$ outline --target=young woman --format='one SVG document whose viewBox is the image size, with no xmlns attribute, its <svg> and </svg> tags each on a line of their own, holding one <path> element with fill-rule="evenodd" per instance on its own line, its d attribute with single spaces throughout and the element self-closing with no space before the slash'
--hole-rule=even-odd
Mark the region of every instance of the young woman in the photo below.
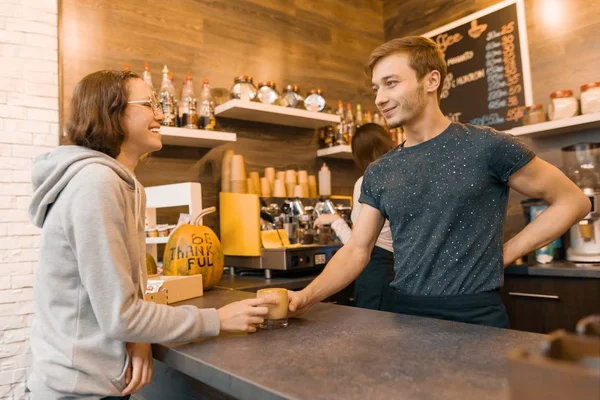
<svg viewBox="0 0 600 400">
<path fill-rule="evenodd" d="M 389 224 L 386 220 L 371 255 L 369 264 L 357 278 L 355 284 L 355 306 L 363 308 L 381 310 L 383 306 L 383 300 L 384 292 L 394 276 L 392 238 Z M 377 124 L 368 123 L 358 128 L 352 140 L 352 152 L 354 161 L 358 168 L 364 173 L 369 164 L 395 147 L 389 135 L 384 128 Z M 330 225 L 344 245 L 349 240 L 352 232 L 342 217 L 336 214 L 325 214 L 318 217 L 314 224 L 318 227 Z M 355 184 L 353 194 L 353 208 L 350 219 L 355 223 L 360 211 L 359 199 L 363 179 L 361 175 Z"/>
<path fill-rule="evenodd" d="M 33 223 L 42 229 L 39 260 L 35 284 L 36 319 L 31 334 L 33 361 L 28 387 L 33 399 L 83 398 L 98 399 L 114 396 L 127 397 L 152 380 L 152 358 L 150 342 L 183 342 L 216 335 L 221 331 L 255 331 L 254 324 L 261 323 L 267 311 L 264 299 L 252 299 L 233 303 L 219 309 L 198 309 L 193 306 L 170 307 L 141 300 L 146 283 L 144 224 L 146 198 L 144 188 L 135 178 L 134 170 L 141 156 L 161 149 L 160 124 L 164 117 L 151 88 L 138 76 L 130 72 L 100 71 L 86 76 L 75 88 L 66 129 L 68 144 L 37 158 L 32 171 L 33 192 L 30 214 Z"/>
</svg>

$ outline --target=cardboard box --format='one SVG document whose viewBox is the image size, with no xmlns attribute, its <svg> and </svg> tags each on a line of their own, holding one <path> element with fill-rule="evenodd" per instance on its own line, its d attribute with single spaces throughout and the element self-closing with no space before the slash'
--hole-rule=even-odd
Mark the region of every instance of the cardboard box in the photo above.
<svg viewBox="0 0 600 400">
<path fill-rule="evenodd" d="M 167 295 L 166 291 L 161 289 L 159 292 L 153 293 L 146 293 L 144 297 L 144 300 L 166 305 L 167 303 Z"/>
<path fill-rule="evenodd" d="M 170 304 L 202 296 L 203 294 L 203 290 L 202 275 L 198 274 L 199 275 L 181 276 L 175 276 L 153 275 L 149 276 L 148 280 L 163 280 L 162 290 L 158 292 L 149 295 L 154 295 L 158 294 L 162 291 L 165 293 L 165 304 Z"/>
</svg>

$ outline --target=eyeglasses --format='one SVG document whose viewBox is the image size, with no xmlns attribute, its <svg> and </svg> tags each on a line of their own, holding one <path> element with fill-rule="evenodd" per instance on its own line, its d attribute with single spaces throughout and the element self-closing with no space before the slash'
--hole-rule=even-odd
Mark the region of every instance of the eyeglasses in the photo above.
<svg viewBox="0 0 600 400">
<path fill-rule="evenodd" d="M 162 109 L 160 104 L 157 100 L 155 96 L 153 96 L 149 99 L 144 100 L 140 100 L 128 101 L 127 104 L 137 104 L 145 106 L 151 109 L 155 117 L 156 118 L 160 118 L 162 113 Z"/>
</svg>

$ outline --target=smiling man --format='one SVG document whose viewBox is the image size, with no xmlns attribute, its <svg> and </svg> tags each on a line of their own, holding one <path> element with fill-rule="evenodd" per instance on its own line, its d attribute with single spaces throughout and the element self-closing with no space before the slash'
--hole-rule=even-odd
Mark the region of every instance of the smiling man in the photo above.
<svg viewBox="0 0 600 400">
<path fill-rule="evenodd" d="M 356 226 L 348 243 L 334 256 L 321 275 L 302 291 L 290 293 L 290 311 L 300 313 L 351 283 L 364 268 L 385 219 L 389 220 L 393 240 L 395 276 L 386 299 L 386 309 L 395 312 L 500 327 L 508 327 L 508 319 L 498 291 L 503 281 L 503 268 L 521 256 L 554 240 L 589 212 L 590 202 L 580 189 L 555 167 L 540 159 L 520 141 L 511 135 L 486 127 L 450 122 L 439 109 L 439 98 L 446 71 L 444 56 L 430 39 L 415 36 L 391 40 L 375 49 L 371 54 L 367 67 L 376 95 L 376 104 L 392 128 L 403 126 L 407 141 L 371 164 L 365 173 L 360 200 L 362 205 Z M 503 225 L 510 186 L 525 196 L 543 198 L 550 206 L 514 238 L 503 245 Z"/>
</svg>

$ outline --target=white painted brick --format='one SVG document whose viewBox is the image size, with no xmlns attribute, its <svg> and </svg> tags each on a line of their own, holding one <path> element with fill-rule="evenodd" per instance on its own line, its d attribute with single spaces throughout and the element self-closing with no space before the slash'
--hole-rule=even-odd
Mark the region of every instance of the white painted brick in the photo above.
<svg viewBox="0 0 600 400">
<path fill-rule="evenodd" d="M 21 144 L 32 144 L 33 138 L 32 134 L 28 133 L 24 133 L 18 130 L 10 130 L 6 129 L 0 136 L 0 143 Z M 14 119 L 10 121 L 15 121 Z"/>
<path fill-rule="evenodd" d="M 46 153 L 52 151 L 57 146 L 32 146 L 12 144 L 12 156 L 14 157 L 33 158 L 40 154 Z"/>
<path fill-rule="evenodd" d="M 12 329 L 4 331 L 4 343 L 11 343 L 22 342 L 28 339 L 30 333 L 30 329 L 25 327 L 25 328 L 16 329 Z"/>
<path fill-rule="evenodd" d="M 21 107 L 10 105 L 0 104 L 0 118 L 8 118 L 23 119 L 27 118 L 27 109 Z M 42 111 L 48 111 L 47 109 Z M 49 122 L 55 122 L 54 120 Z"/>
<path fill-rule="evenodd" d="M 57 14 L 57 0 L 50 1 L 46 0 L 21 0 L 21 4 L 29 9 L 35 10 L 34 14 L 38 14 L 40 10 L 46 12 L 51 13 L 55 15 Z"/>
<path fill-rule="evenodd" d="M 38 228 L 31 224 L 13 223 L 6 223 L 7 227 L 7 231 L 13 236 L 19 236 L 38 235 L 41 233 L 41 229 Z"/>
<path fill-rule="evenodd" d="M 12 182 L 12 177 L 9 171 L 3 171 L 1 172 L 0 173 L 0 183 L 8 182 Z M 2 207 L 2 204 L 0 200 L 0 209 L 7 208 L 9 207 Z M 0 197 L 4 197 L 2 196 L 0 196 Z"/>
<path fill-rule="evenodd" d="M 14 58 L 19 57 L 20 49 L 23 45 L 9 44 L 0 44 L 0 53 L 3 57 L 8 58 Z"/>
<path fill-rule="evenodd" d="M 58 110 L 58 99 L 51 97 L 46 97 L 34 96 L 26 94 L 16 93 L 18 94 L 7 95 L 7 104 L 11 105 L 36 108 L 54 110 Z"/>
<path fill-rule="evenodd" d="M 0 92 L 0 104 L 7 104 L 7 93 L 4 92 Z"/>
<path fill-rule="evenodd" d="M 22 75 L 22 79 L 27 82 L 35 84 L 49 84 L 54 85 L 57 94 L 58 74 L 53 72 L 37 72 L 23 71 Z"/>
<path fill-rule="evenodd" d="M 25 288 L 32 288 L 34 284 L 34 276 L 35 275 L 32 274 L 28 275 L 23 275 L 8 277 L 11 281 L 11 284 L 13 289 Z"/>
<path fill-rule="evenodd" d="M 59 141 L 59 124 L 57 123 L 48 124 L 50 125 L 50 135 L 51 135 L 56 138 L 56 145 L 58 145 Z"/>
<path fill-rule="evenodd" d="M 18 303 L 16 308 L 14 311 L 14 315 L 22 315 L 33 314 L 35 311 L 35 306 L 33 301 L 26 301 Z"/>
<path fill-rule="evenodd" d="M 0 196 L 0 209 L 11 209 L 17 207 L 18 201 L 18 197 L 12 196 Z M 5 175 L 5 173 L 0 173 L 0 180 L 1 182 L 1 177 Z"/>
<path fill-rule="evenodd" d="M 0 250 L 0 262 L 5 263 L 32 262 L 39 260 L 39 249 L 12 249 L 10 250 Z"/>
<path fill-rule="evenodd" d="M 3 371 L 5 372 L 0 372 L 0 385 L 9 385 L 13 383 L 14 383 L 13 378 L 13 371 Z"/>
<path fill-rule="evenodd" d="M 0 88 L 8 92 L 23 92 L 25 89 L 25 83 L 26 82 L 21 79 L 9 78 L 4 77 L 0 78 Z"/>
<path fill-rule="evenodd" d="M 45 122 L 41 122 L 25 120 L 22 125 L 22 131 L 24 132 L 38 134 L 45 134 L 49 133 L 50 125 L 52 125 L 51 123 Z"/>
<path fill-rule="evenodd" d="M 19 42 L 19 45 L 23 43 L 27 46 L 39 47 L 43 47 L 43 48 L 56 50 L 58 45 L 58 38 L 55 36 L 50 36 L 45 34 L 43 35 L 35 33 L 25 33 L 24 42 Z M 55 69 L 59 66 L 55 65 Z"/>
<path fill-rule="evenodd" d="M 54 39 L 56 39 L 56 26 L 49 24 L 41 22 L 29 21 L 24 21 L 20 19 L 7 19 L 6 22 L 5 29 L 9 31 L 21 32 L 38 34 L 48 36 L 54 36 Z M 45 45 L 40 47 L 46 47 Z"/>
<path fill-rule="evenodd" d="M 5 331 L 4 330 L 25 328 L 27 325 L 27 315 L 19 315 L 21 316 L 0 317 L 0 330 Z"/>
<path fill-rule="evenodd" d="M 0 143 L 0 157 L 10 157 L 12 154 L 12 146 L 13 145 Z"/>
<path fill-rule="evenodd" d="M 47 134 L 35 134 L 33 138 L 32 144 L 35 146 L 44 146 L 52 148 L 58 146 L 58 137 L 57 135 Z"/>
<path fill-rule="evenodd" d="M 57 123 L 58 121 L 59 115 L 58 111 L 52 110 L 39 109 L 31 108 L 27 108 L 26 111 L 26 117 L 28 120 L 48 122 L 52 122 Z"/>
<path fill-rule="evenodd" d="M 17 304 L 15 303 L 10 303 L 6 304 L 0 304 L 0 316 L 11 316 L 16 315 L 17 309 Z M 0 365 L 0 369 L 1 371 L 1 367 Z"/>
<path fill-rule="evenodd" d="M 33 264 L 32 262 L 20 262 L 18 263 L 0 263 L 0 275 L 4 276 L 7 275 L 14 276 L 31 274 L 33 270 L 32 268 Z"/>
<path fill-rule="evenodd" d="M 34 299 L 33 288 L 24 288 L 20 289 L 2 290 L 0 292 L 0 303 L 9 303 L 25 301 L 29 301 Z"/>
<path fill-rule="evenodd" d="M 33 324 L 35 320 L 35 315 L 33 314 L 28 314 L 26 315 L 27 323 L 26 327 L 31 327 Z"/>
<path fill-rule="evenodd" d="M 0 158 L 0 171 L 7 170 L 19 170 L 30 169 L 32 164 L 32 160 L 27 158 L 5 157 Z"/>
<path fill-rule="evenodd" d="M 12 175 L 11 177 L 12 182 L 23 183 L 30 183 L 31 181 L 31 172 L 29 171 L 12 171 Z"/>
<path fill-rule="evenodd" d="M 9 276 L 3 276 L 5 277 L 0 277 L 0 290 L 10 289 L 11 287 L 11 277 Z"/>
<path fill-rule="evenodd" d="M 8 384 L 9 385 L 0 385 L 0 399 L 5 399 L 12 390 L 12 385 Z M 3 9 L 3 8 L 4 7 L 0 7 L 0 17 Z"/>
<path fill-rule="evenodd" d="M 30 195 L 32 191 L 31 184 L 23 183 L 7 183 L 0 186 L 0 195 Z M 1 158 L 4 159 L 6 158 Z"/>
<path fill-rule="evenodd" d="M 0 77 L 18 79 L 22 78 L 24 74 L 22 70 L 17 63 L 13 63 L 8 60 L 1 60 L 4 61 L 0 63 Z"/>
<path fill-rule="evenodd" d="M 0 346 L 0 358 L 10 357 L 15 355 L 22 354 L 27 347 L 28 347 L 28 343 L 24 342 L 20 342 L 22 343 L 16 343 L 8 344 Z"/>
<path fill-rule="evenodd" d="M 32 81 L 28 79 L 24 80 L 24 89 L 25 93 L 32 95 L 47 97 L 58 98 L 58 85 L 53 82 L 54 76 L 53 74 L 43 74 L 38 80 L 47 80 L 47 82 L 42 82 Z"/>
<path fill-rule="evenodd" d="M 31 353 L 27 351 L 27 353 L 7 358 L 0 359 L 0 371 L 14 370 L 21 368 L 26 368 L 32 365 Z"/>
<path fill-rule="evenodd" d="M 53 12 L 45 12 L 37 11 L 33 13 L 27 13 L 21 17 L 28 21 L 35 21 L 42 22 L 56 26 L 58 25 L 57 20 L 57 13 Z M 48 1 L 49 4 L 53 1 Z"/>
<path fill-rule="evenodd" d="M 0 237 L 3 237 L 9 235 L 7 234 L 8 230 L 8 224 L 6 223 L 0 223 Z"/>
<path fill-rule="evenodd" d="M 19 209 L 24 210 L 28 210 L 31 201 L 31 197 L 29 196 L 17 196 L 16 199 L 16 208 Z M 31 172 L 29 171 L 24 171 L 24 173 L 28 176 L 30 181 Z M 39 237 L 32 237 L 32 239 L 37 239 L 36 243 L 39 243 Z"/>
<path fill-rule="evenodd" d="M 40 47 L 24 46 L 19 46 L 19 50 L 17 56 L 24 59 L 35 60 L 43 60 L 57 62 L 58 60 L 58 50 L 54 49 Z"/>
<path fill-rule="evenodd" d="M 21 62 L 23 71 L 38 73 L 49 73 L 58 74 L 58 63 L 54 61 L 42 60 L 36 60 L 35 62 L 31 62 L 31 60 L 23 59 L 17 59 Z"/>
<path fill-rule="evenodd" d="M 5 44 L 3 43 L 12 44 L 25 44 L 26 40 L 25 41 L 26 35 L 26 34 L 22 32 L 16 32 L 5 30 L 0 30 L 0 43 Z"/>
<path fill-rule="evenodd" d="M 17 237 L 0 237 L 0 250 L 21 249 L 29 249 L 34 248 L 34 240 L 37 241 L 35 236 L 19 236 Z M 26 214 L 25 210 L 12 210 L 12 212 L 23 212 Z"/>
</svg>

